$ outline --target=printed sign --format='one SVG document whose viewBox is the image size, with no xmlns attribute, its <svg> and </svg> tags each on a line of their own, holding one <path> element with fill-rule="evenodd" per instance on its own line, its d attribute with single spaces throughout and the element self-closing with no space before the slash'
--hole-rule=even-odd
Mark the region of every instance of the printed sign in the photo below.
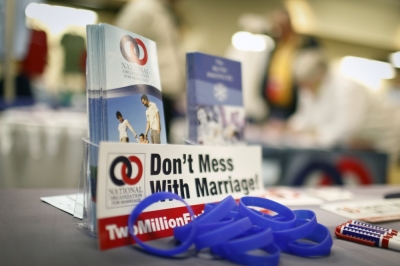
<svg viewBox="0 0 400 266">
<path fill-rule="evenodd" d="M 193 209 L 196 216 L 201 214 L 206 203 L 218 202 L 230 195 L 237 199 L 245 195 L 260 195 L 264 190 L 261 178 L 261 147 L 257 146 L 220 147 L 181 145 L 144 145 L 101 142 L 99 152 L 97 190 L 97 213 L 99 246 L 101 250 L 127 245 L 134 243 L 128 232 L 128 217 L 136 205 L 143 199 L 151 194 L 163 191 L 172 192 L 182 197 Z M 191 221 L 188 211 L 181 202 L 173 201 L 163 201 L 149 207 L 140 215 L 133 229 L 134 233 L 143 241 L 167 237 L 172 235 L 174 227 L 183 225 Z"/>
</svg>

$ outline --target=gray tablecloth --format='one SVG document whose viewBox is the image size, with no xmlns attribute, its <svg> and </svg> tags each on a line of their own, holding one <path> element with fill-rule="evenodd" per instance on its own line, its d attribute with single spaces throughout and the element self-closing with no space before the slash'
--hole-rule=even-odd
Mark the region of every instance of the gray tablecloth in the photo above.
<svg viewBox="0 0 400 266">
<path fill-rule="evenodd" d="M 74 190 L 36 189 L 0 189 L 0 265 L 98 265 L 193 265 L 233 265 L 227 261 L 198 257 L 193 257 L 181 259 L 169 259 L 147 254 L 132 246 L 113 249 L 108 251 L 100 252 L 97 247 L 97 239 L 89 236 L 83 231 L 74 227 L 72 216 L 41 201 L 39 197 L 61 195 L 74 193 Z M 337 239 L 333 233 L 336 226 L 348 219 L 323 210 L 316 206 L 303 206 L 292 209 L 310 209 L 316 212 L 318 221 L 330 229 L 334 242 L 330 256 L 316 259 L 301 258 L 282 253 L 279 265 L 364 265 L 398 265 L 400 261 L 400 253 L 397 251 L 365 246 Z M 400 187 L 377 186 L 359 187 L 349 189 L 360 196 L 383 197 L 384 193 L 400 191 Z M 382 226 L 400 230 L 400 222 L 383 223 Z"/>
</svg>

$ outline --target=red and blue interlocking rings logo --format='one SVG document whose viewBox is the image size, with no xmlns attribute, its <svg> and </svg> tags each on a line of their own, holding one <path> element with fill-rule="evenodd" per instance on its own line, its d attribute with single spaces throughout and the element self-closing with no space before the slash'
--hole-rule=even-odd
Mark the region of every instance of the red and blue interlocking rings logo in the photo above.
<svg viewBox="0 0 400 266">
<path fill-rule="evenodd" d="M 110 167 L 109 173 L 112 181 L 115 185 L 119 186 L 128 185 L 134 185 L 138 183 L 142 177 L 143 173 L 143 166 L 141 161 L 138 157 L 134 156 L 129 156 L 128 158 L 123 156 L 120 156 L 113 160 L 113 161 Z M 122 163 L 121 172 L 121 174 L 122 180 L 117 178 L 115 175 L 115 167 L 120 163 Z M 137 165 L 137 169 L 138 169 L 136 176 L 132 177 L 132 166 L 131 162 Z"/>
<path fill-rule="evenodd" d="M 123 56 L 128 62 L 135 63 L 142 66 L 146 64 L 148 59 L 148 55 L 147 50 L 144 44 L 140 39 L 131 37 L 132 36 L 126 35 L 121 38 L 120 43 L 120 50 Z M 143 51 L 143 55 L 141 54 L 141 49 L 142 51 Z M 139 45 L 141 47 L 140 51 Z"/>
</svg>

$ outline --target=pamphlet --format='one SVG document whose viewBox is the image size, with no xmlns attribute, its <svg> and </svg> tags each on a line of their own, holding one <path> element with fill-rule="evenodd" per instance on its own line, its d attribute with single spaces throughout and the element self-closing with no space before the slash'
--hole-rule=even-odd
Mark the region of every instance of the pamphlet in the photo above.
<svg viewBox="0 0 400 266">
<path fill-rule="evenodd" d="M 107 24 L 87 25 L 88 53 L 87 87 L 89 120 L 89 133 L 90 141 L 97 144 L 101 141 L 144 143 L 167 144 L 163 104 L 161 94 L 161 87 L 156 46 L 155 42 L 136 34 Z"/>
<path fill-rule="evenodd" d="M 189 128 L 188 137 L 190 142 L 202 145 L 241 145 L 245 144 L 244 138 L 245 116 L 242 94 L 241 63 L 223 58 L 196 52 L 187 54 L 187 104 L 188 116 L 187 114 Z"/>
<path fill-rule="evenodd" d="M 72 194 L 56 196 L 42 197 L 40 199 L 45 202 L 51 205 L 68 213 L 73 215 L 78 218 L 81 219 L 83 218 L 83 194 L 79 193 L 77 194 Z"/>
<path fill-rule="evenodd" d="M 164 111 L 161 93 L 161 87 L 156 46 L 155 42 L 136 34 L 107 24 L 87 25 L 87 92 L 89 132 L 88 164 L 87 178 L 88 192 L 84 201 L 89 203 L 87 213 L 91 230 L 96 231 L 96 196 L 98 164 L 98 146 L 101 141 L 128 143 L 155 144 L 166 144 L 167 142 L 164 118 Z"/>
</svg>

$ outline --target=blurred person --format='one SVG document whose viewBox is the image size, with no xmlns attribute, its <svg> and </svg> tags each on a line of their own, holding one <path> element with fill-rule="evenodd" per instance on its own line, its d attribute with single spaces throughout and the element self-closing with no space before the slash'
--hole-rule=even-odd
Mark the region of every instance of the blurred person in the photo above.
<svg viewBox="0 0 400 266">
<path fill-rule="evenodd" d="M 62 85 L 60 86 L 59 97 L 61 106 L 69 107 L 77 104 L 72 100 L 76 99 L 85 92 L 85 65 L 82 61 L 86 61 L 86 48 L 84 36 L 82 36 L 77 27 L 69 26 L 60 39 L 59 44 L 62 49 L 63 54 L 62 65 L 62 73 L 60 81 Z"/>
<path fill-rule="evenodd" d="M 400 68 L 395 68 L 395 77 L 391 80 L 388 92 L 387 93 L 387 99 L 388 101 L 398 105 L 400 106 Z"/>
<path fill-rule="evenodd" d="M 3 96 L 5 92 L 4 86 L 5 88 L 5 82 L 3 78 L 0 78 L 0 111 L 9 107 L 24 106 L 30 106 L 34 104 L 35 103 L 33 94 L 32 89 L 31 83 L 28 77 L 27 77 L 22 73 L 18 73 L 14 78 L 14 82 L 15 94 L 16 98 L 15 99 L 12 103 L 8 103 L 3 97 Z"/>
<path fill-rule="evenodd" d="M 299 36 L 294 30 L 291 23 L 290 15 L 287 10 L 280 8 L 273 11 L 270 17 L 271 27 L 270 34 L 273 38 L 275 42 L 275 49 L 271 52 L 269 63 L 265 71 L 265 80 L 263 84 L 263 94 L 269 108 L 269 119 L 271 123 L 281 127 L 280 121 L 284 121 L 295 112 L 297 101 L 297 89 L 298 85 L 293 78 L 292 67 L 295 54 L 300 50 L 305 49 L 319 48 L 318 42 L 313 38 L 309 36 Z"/>
<path fill-rule="evenodd" d="M 309 145 L 317 147 L 328 148 L 340 145 L 350 148 L 365 148 L 383 151 L 391 155 L 397 156 L 400 149 L 400 107 L 392 105 L 377 95 L 373 95 L 367 88 L 343 76 L 329 68 L 326 60 L 322 52 L 314 50 L 307 50 L 298 54 L 294 66 L 294 76 L 299 86 L 298 108 L 295 114 L 291 116 L 287 126 L 290 134 L 298 141 L 304 141 Z"/>
<path fill-rule="evenodd" d="M 117 111 L 116 114 L 117 119 L 120 121 L 120 124 L 118 125 L 119 135 L 120 142 L 128 143 L 129 142 L 129 138 L 127 134 L 127 129 L 128 127 L 137 139 L 137 135 L 133 128 L 130 124 L 128 120 L 123 118 L 121 112 Z"/>
<path fill-rule="evenodd" d="M 238 43 L 234 44 L 233 40 L 225 52 L 225 57 L 237 61 L 241 62 L 242 82 L 243 104 L 245 112 L 246 118 L 250 123 L 257 124 L 266 120 L 268 112 L 267 105 L 263 97 L 260 97 L 260 89 L 265 77 L 265 71 L 269 56 L 274 47 L 274 43 L 272 39 L 264 34 L 270 29 L 270 24 L 266 21 L 265 16 L 251 13 L 242 13 L 238 19 L 238 25 L 240 30 L 249 33 L 254 34 L 258 37 L 262 37 L 265 43 L 265 49 L 256 51 L 252 50 L 249 51 L 247 46 L 239 46 Z M 249 42 L 248 36 L 247 36 L 243 32 L 234 34 L 235 38 L 240 38 L 245 43 Z M 260 38 L 258 40 L 260 43 Z"/>
<path fill-rule="evenodd" d="M 34 79 L 42 76 L 44 72 L 47 65 L 48 55 L 47 35 L 45 31 L 35 29 L 31 29 L 31 33 L 30 40 L 28 48 L 26 55 L 21 64 L 21 71 L 24 75 L 30 79 Z"/>
<path fill-rule="evenodd" d="M 177 0 L 130 0 L 123 8 L 117 16 L 115 22 L 115 26 L 119 27 L 143 36 L 156 42 L 161 82 L 167 137 L 169 138 L 169 129 L 172 118 L 176 115 L 177 105 L 185 101 L 184 72 L 184 54 L 181 48 L 179 29 L 180 24 L 180 20 L 175 9 Z"/>
</svg>

